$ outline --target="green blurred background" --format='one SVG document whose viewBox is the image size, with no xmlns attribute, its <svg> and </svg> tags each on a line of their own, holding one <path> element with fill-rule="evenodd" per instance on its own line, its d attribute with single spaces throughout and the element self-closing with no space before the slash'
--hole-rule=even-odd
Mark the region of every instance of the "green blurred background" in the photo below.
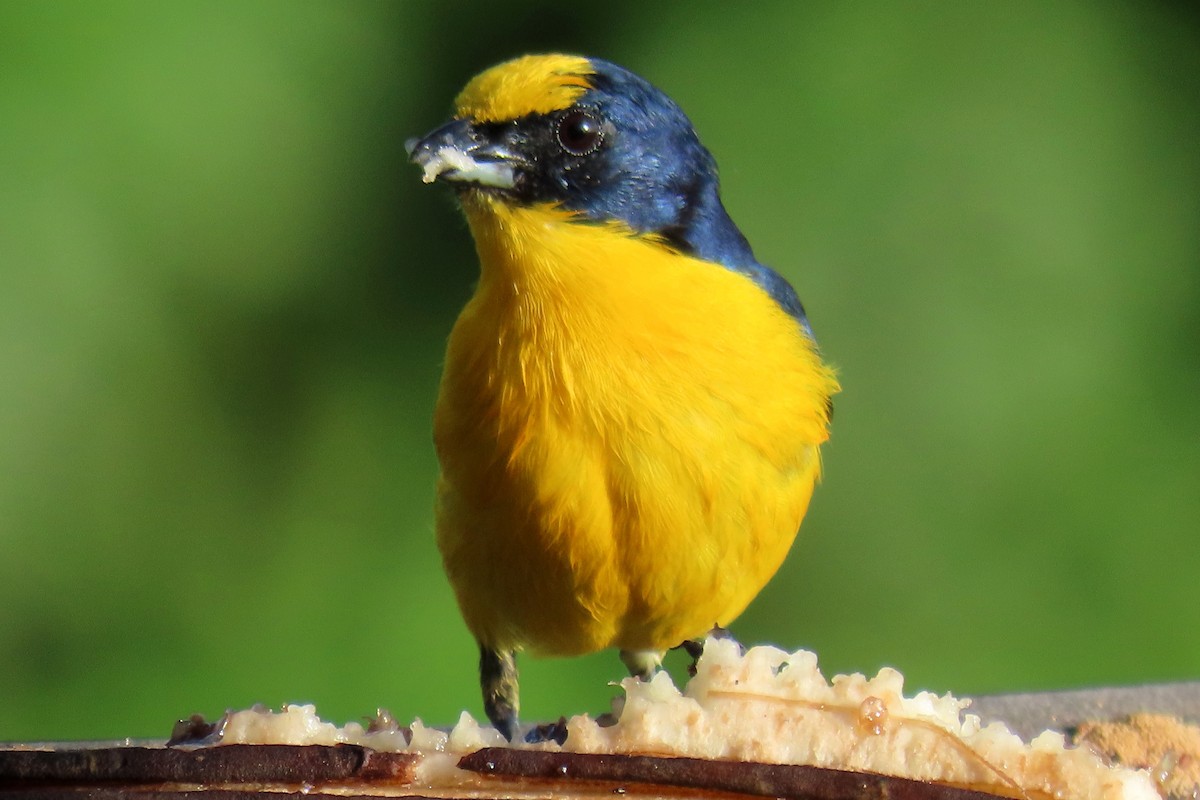
<svg viewBox="0 0 1200 800">
<path fill-rule="evenodd" d="M 444 340 L 476 274 L 472 246 L 447 190 L 423 186 L 401 143 L 443 121 L 456 90 L 479 69 L 520 52 L 564 49 L 608 57 L 648 77 L 684 105 L 721 164 L 727 204 L 763 259 L 793 279 L 843 383 L 825 479 L 791 559 L 734 629 L 742 640 L 816 649 L 827 672 L 902 668 L 911 687 L 971 693 L 1200 677 L 1200 34 L 1186 6 L 1106 3 L 719 3 L 11 2 L 0 4 L 0 740 L 166 735 L 176 717 L 262 702 L 309 701 L 339 723 L 386 705 L 398 716 L 448 724 L 465 707 L 478 714 L 474 647 L 458 615 L 432 540 L 431 500 L 436 470 L 429 429 Z M 522 661 L 525 717 L 605 710 L 621 665 L 608 652 L 579 660 Z"/>
</svg>

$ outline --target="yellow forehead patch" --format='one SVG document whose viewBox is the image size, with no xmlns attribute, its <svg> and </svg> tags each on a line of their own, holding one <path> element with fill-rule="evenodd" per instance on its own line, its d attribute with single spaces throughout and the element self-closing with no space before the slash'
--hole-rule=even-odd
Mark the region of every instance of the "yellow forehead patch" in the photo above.
<svg viewBox="0 0 1200 800">
<path fill-rule="evenodd" d="M 531 114 L 542 114 L 567 108 L 592 86 L 587 78 L 595 72 L 587 58 L 559 54 L 523 56 L 490 68 L 471 80 L 456 99 L 456 116 L 483 122 L 498 122 L 515 119 Z"/>
</svg>

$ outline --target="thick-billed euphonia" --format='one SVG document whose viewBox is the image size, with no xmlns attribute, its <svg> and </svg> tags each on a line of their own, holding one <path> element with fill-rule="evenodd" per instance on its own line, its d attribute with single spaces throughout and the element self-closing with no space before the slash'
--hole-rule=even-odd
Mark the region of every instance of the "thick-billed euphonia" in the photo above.
<svg viewBox="0 0 1200 800">
<path fill-rule="evenodd" d="M 520 57 L 475 76 L 458 96 L 453 120 L 406 146 L 428 181 L 454 185 L 477 247 L 481 276 L 450 337 L 433 425 L 441 468 L 437 504 L 437 540 L 463 615 L 479 646 L 485 713 L 510 740 L 518 713 L 517 650 L 567 656 L 616 646 L 633 674 L 646 677 L 660 664 L 662 652 L 736 618 L 777 571 L 796 535 L 820 471 L 819 447 L 827 439 L 836 375 L 822 362 L 802 305 L 786 279 L 759 262 L 722 205 L 715 162 L 680 107 L 647 81 L 605 60 L 557 54 Z"/>
</svg>

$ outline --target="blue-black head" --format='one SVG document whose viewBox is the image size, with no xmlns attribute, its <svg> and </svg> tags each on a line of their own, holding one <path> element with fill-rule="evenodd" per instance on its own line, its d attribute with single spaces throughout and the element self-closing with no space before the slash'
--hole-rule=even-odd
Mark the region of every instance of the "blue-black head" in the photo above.
<svg viewBox="0 0 1200 800">
<path fill-rule="evenodd" d="M 721 203 L 716 161 L 699 139 L 689 118 L 670 97 L 636 74 L 603 59 L 537 55 L 503 64 L 478 76 L 459 97 L 457 118 L 421 140 L 409 142 L 410 157 L 426 169 L 426 180 L 443 177 L 465 190 L 503 193 L 510 201 L 528 204 L 554 203 L 594 221 L 621 221 L 640 234 L 653 234 L 677 250 L 749 275 L 807 328 L 803 310 L 793 288 L 778 274 L 761 264 Z"/>
</svg>

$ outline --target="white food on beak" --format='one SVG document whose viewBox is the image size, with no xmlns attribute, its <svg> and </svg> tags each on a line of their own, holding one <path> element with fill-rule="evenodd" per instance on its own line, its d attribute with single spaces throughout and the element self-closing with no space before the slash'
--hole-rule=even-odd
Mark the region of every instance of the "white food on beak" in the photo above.
<svg viewBox="0 0 1200 800">
<path fill-rule="evenodd" d="M 444 174 L 447 180 L 471 183 L 498 188 L 512 188 L 515 183 L 515 173 L 510 165 L 502 161 L 478 161 L 469 154 L 458 148 L 444 145 L 428 156 L 418 156 L 418 160 L 423 169 L 422 182 L 431 183 Z"/>
</svg>

